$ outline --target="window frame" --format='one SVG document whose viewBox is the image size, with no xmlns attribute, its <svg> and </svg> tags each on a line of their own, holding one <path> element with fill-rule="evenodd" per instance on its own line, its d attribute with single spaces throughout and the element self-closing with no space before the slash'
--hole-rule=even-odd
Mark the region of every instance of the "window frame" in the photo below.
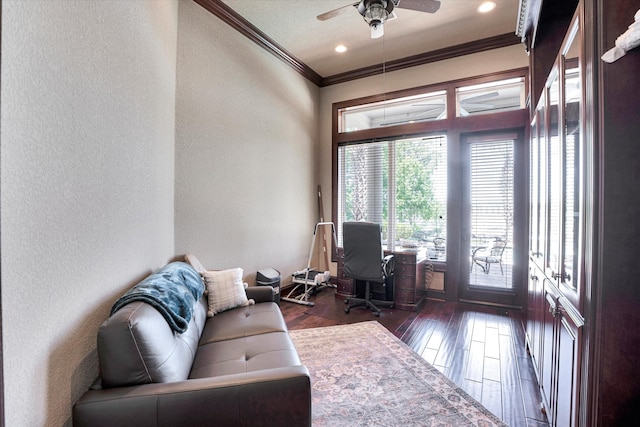
<svg viewBox="0 0 640 427">
<path fill-rule="evenodd" d="M 366 186 L 379 186 L 387 189 L 386 197 L 382 197 L 385 192 L 367 198 L 366 209 L 367 220 L 381 223 L 383 227 L 383 240 L 387 241 L 387 250 L 392 246 L 396 250 L 407 248 L 436 249 L 432 247 L 435 238 L 446 239 L 447 175 L 448 159 L 446 134 L 431 134 L 412 137 L 377 141 L 367 141 L 363 143 L 339 145 L 339 161 L 338 192 L 339 196 L 337 217 L 340 221 L 335 221 L 338 234 L 337 241 L 339 246 L 341 242 L 341 220 L 350 221 L 359 220 L 348 216 L 347 209 L 346 198 L 351 183 L 345 158 L 358 147 L 371 147 L 373 151 L 366 150 L 363 154 L 368 166 L 365 172 Z M 401 207 L 397 204 L 400 199 L 395 196 L 401 187 L 396 187 L 397 175 L 406 163 L 399 154 L 402 149 L 415 149 L 427 157 L 436 156 L 440 165 L 431 165 L 431 182 L 443 191 L 434 190 L 432 219 L 421 218 L 419 226 L 425 229 L 434 226 L 433 234 L 427 239 L 406 236 L 408 221 L 401 221 Z M 429 254 L 431 259 L 444 262 L 446 258 L 446 250 L 440 249 Z M 388 210 L 388 217 L 383 221 L 385 204 Z M 437 231 L 439 221 L 437 217 L 445 219 L 440 221 L 441 231 Z M 395 243 L 389 246 L 388 241 L 391 237 Z M 388 158 L 382 153 L 389 149 Z M 342 172 L 342 180 L 339 173 Z"/>
<path fill-rule="evenodd" d="M 338 221 L 338 145 L 397 138 L 409 138 L 417 135 L 444 134 L 447 138 L 448 174 L 447 223 L 447 259 L 441 267 L 448 271 L 448 280 L 453 286 L 447 286 L 446 297 L 449 301 L 457 299 L 458 269 L 462 261 L 454 255 L 459 252 L 462 243 L 459 228 L 462 218 L 458 211 L 462 208 L 460 198 L 454 195 L 461 186 L 462 172 L 461 157 L 461 142 L 465 134 L 476 132 L 520 129 L 528 133 L 529 117 L 528 105 L 522 109 L 460 117 L 456 116 L 456 89 L 463 86 L 468 86 L 520 77 L 524 79 L 525 99 L 529 99 L 529 86 L 528 67 L 511 70 L 418 87 L 332 103 L 332 222 Z M 341 133 L 339 111 L 345 108 L 415 95 L 422 93 L 438 92 L 442 90 L 446 91 L 447 101 L 447 118 L 440 120 L 410 123 L 373 129 L 366 129 Z M 528 171 L 528 157 L 520 160 L 516 167 Z M 336 252 L 332 250 L 334 263 Z"/>
</svg>

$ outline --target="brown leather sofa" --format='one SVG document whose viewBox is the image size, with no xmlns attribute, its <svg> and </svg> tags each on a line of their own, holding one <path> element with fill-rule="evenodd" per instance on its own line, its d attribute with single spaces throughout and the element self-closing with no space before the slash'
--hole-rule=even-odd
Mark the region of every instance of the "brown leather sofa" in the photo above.
<svg viewBox="0 0 640 427">
<path fill-rule="evenodd" d="M 247 297 L 255 300 L 256 304 L 225 311 L 207 319 L 206 295 L 197 302 L 186 333 L 179 334 L 172 330 L 157 310 L 145 302 L 129 303 L 114 314 L 99 328 L 98 341 L 101 377 L 93 387 L 82 396 L 73 408 L 73 426 L 80 426 L 234 426 L 311 426 L 311 393 L 309 372 L 301 362 L 289 334 L 271 287 L 248 287 Z"/>
</svg>

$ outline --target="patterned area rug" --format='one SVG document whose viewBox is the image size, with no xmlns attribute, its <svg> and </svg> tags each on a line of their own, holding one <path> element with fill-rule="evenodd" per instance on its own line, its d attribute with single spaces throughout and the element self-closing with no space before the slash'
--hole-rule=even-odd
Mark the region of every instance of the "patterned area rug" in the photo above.
<svg viewBox="0 0 640 427">
<path fill-rule="evenodd" d="M 313 427 L 332 426 L 475 426 L 484 427 L 505 425 L 478 402 L 433 367 L 375 320 L 355 324 L 289 331 L 303 362 L 309 369 L 312 379 Z"/>
</svg>

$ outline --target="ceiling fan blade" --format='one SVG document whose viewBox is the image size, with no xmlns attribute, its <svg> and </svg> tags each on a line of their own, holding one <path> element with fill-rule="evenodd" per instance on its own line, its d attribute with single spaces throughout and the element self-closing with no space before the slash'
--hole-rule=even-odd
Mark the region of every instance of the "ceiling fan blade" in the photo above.
<svg viewBox="0 0 640 427">
<path fill-rule="evenodd" d="M 488 109 L 497 107 L 493 104 L 481 103 L 471 103 L 461 102 L 461 105 L 465 107 L 465 108 L 482 109 Z"/>
<path fill-rule="evenodd" d="M 438 11 L 440 7 L 440 1 L 436 0 L 398 0 L 397 7 L 411 10 L 424 12 L 429 13 L 434 13 Z"/>
<path fill-rule="evenodd" d="M 411 107 L 440 107 L 444 106 L 444 103 L 421 103 L 417 104 L 412 104 Z"/>
<path fill-rule="evenodd" d="M 434 112 L 441 111 L 444 107 L 444 105 L 440 105 L 440 106 L 423 111 L 418 114 L 419 116 L 426 115 L 427 115 Z"/>
<path fill-rule="evenodd" d="M 359 3 L 360 2 L 355 2 L 357 3 L 350 4 L 321 14 L 316 17 L 320 21 L 325 21 L 333 18 L 341 14 L 345 11 L 352 7 L 357 7 Z"/>
<path fill-rule="evenodd" d="M 461 99 L 461 102 L 473 102 L 489 100 L 499 96 L 499 93 L 496 91 L 492 91 L 494 92 L 490 92 L 479 95 L 472 96 L 467 98 Z"/>
</svg>

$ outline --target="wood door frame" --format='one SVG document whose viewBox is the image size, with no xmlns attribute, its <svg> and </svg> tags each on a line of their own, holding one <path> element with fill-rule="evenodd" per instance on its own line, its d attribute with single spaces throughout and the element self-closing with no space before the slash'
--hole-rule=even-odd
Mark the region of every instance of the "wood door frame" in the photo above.
<svg viewBox="0 0 640 427">
<path fill-rule="evenodd" d="M 2 256 L 1 258 L 2 251 L 0 246 L 0 427 L 4 427 L 5 423 L 5 407 L 4 392 L 3 355 L 2 310 L 2 281 L 1 277 L 2 265 Z M 0 46 L 2 46 L 2 6 L 0 3 Z M 0 47 L 0 91 L 1 89 L 2 51 Z M 0 205 L 0 224 L 1 222 L 1 214 L 2 210 Z M 0 128 L 0 137 L 1 135 L 1 126 Z M 1 157 L 1 150 L 0 152 L 0 159 Z"/>
<path fill-rule="evenodd" d="M 512 272 L 513 288 L 508 290 L 502 289 L 473 288 L 469 286 L 470 268 L 470 257 L 469 246 L 471 230 L 470 225 L 470 209 L 461 209 L 460 222 L 460 263 L 458 290 L 458 302 L 478 303 L 520 310 L 524 309 L 527 285 L 528 253 L 528 234 L 529 212 L 528 208 L 529 192 L 529 147 L 527 127 L 513 129 L 498 129 L 489 131 L 466 133 L 460 136 L 461 187 L 462 206 L 470 206 L 470 188 L 467 184 L 470 172 L 470 150 L 471 143 L 501 139 L 513 139 L 514 145 L 513 232 L 513 267 Z"/>
</svg>

